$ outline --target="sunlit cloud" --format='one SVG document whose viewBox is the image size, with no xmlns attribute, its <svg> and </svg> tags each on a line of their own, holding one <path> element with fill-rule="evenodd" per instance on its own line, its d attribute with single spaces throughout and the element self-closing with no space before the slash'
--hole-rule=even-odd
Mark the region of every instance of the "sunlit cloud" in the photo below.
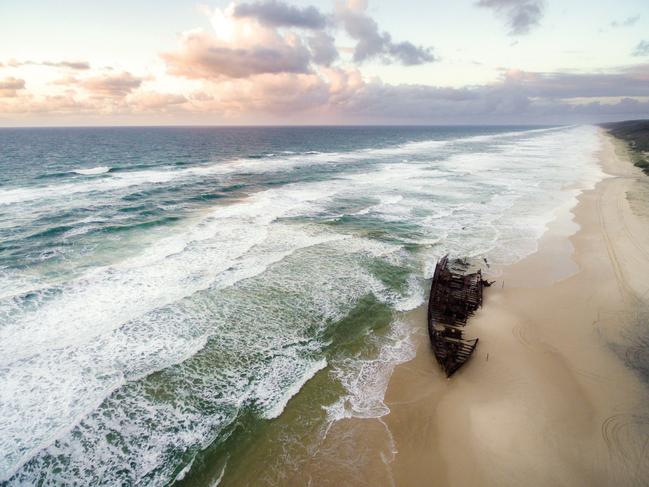
<svg viewBox="0 0 649 487">
<path fill-rule="evenodd" d="M 261 73 L 308 73 L 312 54 L 299 38 L 288 35 L 283 36 L 262 28 L 265 32 L 256 31 L 247 35 L 246 25 L 242 26 L 242 31 L 237 30 L 239 22 L 233 22 L 227 27 L 234 32 L 227 34 L 236 40 L 230 42 L 213 34 L 198 30 L 184 33 L 180 40 L 180 48 L 176 51 L 161 54 L 168 66 L 169 74 L 197 79 L 244 78 Z"/>
<path fill-rule="evenodd" d="M 25 80 L 13 77 L 9 77 L 4 79 L 0 79 L 0 98 L 4 98 L 13 97 L 17 96 L 19 90 L 23 90 L 25 87 Z"/>
<path fill-rule="evenodd" d="M 317 66 L 329 66 L 341 57 L 336 45 L 334 34 L 340 28 L 357 42 L 353 55 L 353 61 L 359 63 L 372 59 L 378 59 L 386 63 L 397 62 L 408 66 L 435 61 L 431 49 L 416 46 L 408 41 L 393 42 L 390 34 L 379 30 L 378 24 L 361 9 L 365 7 L 356 3 L 339 5 L 335 14 L 328 16 L 313 7 L 297 8 L 276 0 L 263 2 L 231 4 L 225 9 L 214 9 L 210 16 L 213 32 L 207 32 L 199 29 L 187 31 L 180 36 L 178 50 L 162 54 L 170 74 L 194 79 L 245 78 L 260 74 L 299 73 L 303 74 L 313 72 Z"/>
<path fill-rule="evenodd" d="M 25 61 L 11 60 L 6 63 L 7 66 L 11 67 L 30 66 L 28 65 L 39 66 L 45 66 L 59 68 L 65 68 L 75 70 L 86 70 L 90 69 L 90 64 L 85 61 L 37 61 L 27 60 Z"/>
<path fill-rule="evenodd" d="M 151 112 L 156 113 L 162 111 L 166 111 L 176 109 L 189 101 L 185 96 L 179 94 L 148 92 L 138 92 L 129 97 L 128 104 L 135 112 Z"/>
<path fill-rule="evenodd" d="M 152 54 L 152 66 L 122 68 L 118 59 L 110 63 L 115 69 L 92 67 L 100 63 L 81 61 L 30 61 L 4 60 L 0 80 L 0 122 L 7 124 L 19 117 L 58 120 L 158 120 L 200 123 L 516 123 L 532 120 L 549 122 L 603 117 L 636 116 L 646 112 L 649 93 L 649 63 L 594 70 L 529 70 L 493 68 L 491 80 L 452 87 L 424 83 L 384 82 L 379 75 L 368 76 L 366 68 L 391 64 L 411 66 L 438 62 L 431 47 L 420 46 L 386 32 L 372 15 L 365 0 L 350 0 L 336 3 L 330 13 L 311 6 L 295 6 L 279 0 L 230 3 L 226 8 L 204 9 L 209 25 L 204 28 L 187 29 L 178 34 L 176 47 Z M 475 5 L 492 10 L 505 18 L 513 34 L 520 35 L 539 25 L 544 11 L 544 2 L 532 0 L 482 0 Z M 634 49 L 635 56 L 649 56 L 649 44 L 643 40 Z M 631 17 L 618 22 L 622 25 L 638 22 Z"/>
<path fill-rule="evenodd" d="M 230 78 L 204 84 L 203 90 L 184 94 L 143 91 L 131 77 L 121 75 L 117 78 L 77 82 L 79 90 L 55 96 L 40 97 L 24 94 L 0 102 L 0 111 L 10 113 L 52 113 L 58 115 L 88 113 L 111 115 L 171 114 L 182 115 L 188 119 L 218 123 L 300 121 L 363 123 L 519 123 L 531 119 L 551 123 L 563 120 L 579 120 L 594 117 L 605 119 L 625 114 L 636 116 L 649 108 L 649 64 L 608 73 L 581 74 L 528 72 L 513 70 L 505 71 L 499 81 L 487 85 L 458 88 L 383 83 L 379 80 L 365 80 L 358 69 L 323 68 L 317 73 L 262 73 L 243 78 Z M 89 88 L 96 88 L 89 97 L 83 95 Z M 131 80 L 123 85 L 115 80 Z M 19 83 L 12 81 L 11 86 L 20 87 Z M 102 92 L 112 95 L 98 96 Z"/>
<path fill-rule="evenodd" d="M 128 72 L 123 72 L 119 73 L 113 73 L 103 74 L 80 80 L 78 84 L 92 94 L 109 97 L 117 97 L 124 96 L 136 89 L 142 84 L 143 78 L 137 77 Z"/>
</svg>

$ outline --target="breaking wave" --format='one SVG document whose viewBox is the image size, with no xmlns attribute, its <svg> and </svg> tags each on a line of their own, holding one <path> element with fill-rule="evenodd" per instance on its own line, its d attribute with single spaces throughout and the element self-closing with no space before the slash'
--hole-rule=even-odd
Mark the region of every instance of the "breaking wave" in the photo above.
<svg viewBox="0 0 649 487">
<path fill-rule="evenodd" d="M 215 157 L 224 148 L 210 145 L 210 139 L 187 139 L 197 159 L 183 160 L 189 149 L 184 144 L 172 145 L 161 155 L 153 145 L 138 149 L 144 155 L 114 171 L 116 155 L 88 168 L 35 168 L 18 183 L 0 187 L 0 400 L 0 480 L 26 484 L 63 484 L 83 480 L 108 485 L 131 483 L 154 486 L 186 477 L 200 451 L 228 437 L 243 414 L 269 421 L 279 416 L 302 386 L 318 374 L 329 373 L 345 392 L 333 404 L 325 404 L 329 421 L 347 417 L 381 417 L 389 411 L 382 400 L 393 368 L 414 355 L 414 344 L 401 314 L 424 303 L 425 280 L 432 272 L 431 263 L 441 255 L 485 256 L 495 263 L 513 262 L 533 252 L 548 223 L 602 176 L 592 157 L 599 146 L 595 127 L 571 127 L 485 134 L 474 130 L 421 140 L 394 139 L 387 129 L 370 129 L 362 147 L 351 147 L 343 131 L 336 145 L 249 147 L 246 153 Z M 342 353 L 345 336 L 362 336 L 363 353 Z M 382 328 L 371 321 L 369 308 L 382 310 L 389 324 Z M 254 139 L 222 140 L 236 147 L 254 144 Z M 42 174 L 68 174 L 45 184 Z"/>
</svg>

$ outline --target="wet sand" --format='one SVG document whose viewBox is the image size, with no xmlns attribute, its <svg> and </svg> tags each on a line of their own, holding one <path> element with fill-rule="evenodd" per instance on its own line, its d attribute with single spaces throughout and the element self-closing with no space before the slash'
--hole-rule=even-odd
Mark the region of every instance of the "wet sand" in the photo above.
<svg viewBox="0 0 649 487">
<path fill-rule="evenodd" d="M 649 333 L 649 324 L 641 319 L 649 298 L 649 179 L 630 163 L 624 147 L 604 133 L 600 161 L 608 176 L 592 190 L 583 193 L 569 217 L 555 221 L 541 240 L 538 252 L 514 265 L 503 269 L 495 284 L 486 293 L 484 306 L 469 323 L 468 332 L 481 338 L 473 359 L 450 380 L 444 379 L 432 357 L 424 330 L 418 333 L 418 352 L 415 359 L 396 368 L 385 399 L 392 412 L 383 419 L 393 439 L 395 458 L 385 466 L 392 479 L 384 485 L 493 486 L 570 486 L 649 485 L 649 404 L 646 386 L 639 373 L 628 366 L 629 338 L 641 325 Z M 419 329 L 425 327 L 425 310 L 420 309 L 412 316 Z"/>
</svg>

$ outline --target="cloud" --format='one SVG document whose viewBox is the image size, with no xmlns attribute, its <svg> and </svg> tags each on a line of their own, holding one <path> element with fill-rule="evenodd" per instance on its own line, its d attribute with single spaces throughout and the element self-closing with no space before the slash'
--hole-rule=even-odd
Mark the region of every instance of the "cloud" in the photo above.
<svg viewBox="0 0 649 487">
<path fill-rule="evenodd" d="M 319 76 L 312 74 L 302 74 L 282 73 L 277 75 L 269 74 L 263 74 L 241 82 L 230 82 L 214 88 L 213 97 L 215 102 L 211 107 L 216 110 L 224 112 L 235 118 L 241 116 L 261 116 L 272 114 L 280 118 L 298 116 L 304 112 L 321 110 L 327 105 L 329 94 L 327 83 Z"/>
<path fill-rule="evenodd" d="M 367 1 L 359 0 L 338 3 L 334 12 L 327 16 L 314 8 L 292 7 L 278 1 L 253 1 L 208 12 L 213 29 L 187 31 L 179 36 L 177 48 L 161 54 L 169 74 L 191 80 L 161 80 L 160 86 L 178 86 L 178 92 L 154 91 L 156 83 L 126 71 L 107 70 L 83 72 L 83 62 L 42 62 L 66 69 L 40 83 L 33 83 L 15 78 L 0 80 L 0 114 L 53 114 L 77 120 L 108 115 L 130 120 L 166 120 L 182 123 L 553 123 L 647 114 L 649 91 L 649 63 L 595 72 L 537 72 L 504 70 L 494 83 L 460 88 L 406 84 L 388 84 L 376 79 L 364 79 L 357 65 L 370 61 L 415 65 L 435 61 L 432 50 L 406 41 L 394 41 L 367 12 Z M 478 4 L 508 18 L 513 33 L 522 33 L 538 23 L 543 5 L 540 1 L 482 0 Z M 344 32 L 353 42 L 340 60 L 345 48 L 336 47 L 336 36 Z M 649 42 L 643 41 L 636 47 L 637 55 L 649 55 Z"/>
<path fill-rule="evenodd" d="M 508 71 L 496 82 L 487 85 L 458 88 L 421 85 L 389 84 L 376 80 L 364 80 L 357 69 L 325 68 L 311 73 L 264 73 L 238 79 L 225 78 L 215 82 L 205 82 L 200 90 L 186 96 L 179 93 L 161 93 L 136 89 L 123 97 L 85 96 L 84 80 L 78 82 L 79 92 L 71 88 L 61 96 L 36 96 L 20 89 L 14 98 L 0 98 L 0 113 L 24 117 L 37 113 L 43 116 L 70 117 L 120 116 L 119 120 L 166 120 L 177 123 L 438 123 L 444 124 L 463 123 L 578 123 L 642 117 L 649 113 L 649 64 L 623 68 L 607 73 L 548 73 Z M 21 87 L 20 80 L 4 80 L 2 86 Z M 140 118 L 155 114 L 164 118 Z"/>
<path fill-rule="evenodd" d="M 86 70 L 90 69 L 90 64 L 85 61 L 33 61 L 29 60 L 23 61 L 11 60 L 6 64 L 11 67 L 17 67 L 29 65 L 42 66 L 54 67 L 59 68 L 64 68 L 76 70 Z"/>
<path fill-rule="evenodd" d="M 306 73 L 310 70 L 311 53 L 298 38 L 271 35 L 263 36 L 260 42 L 244 43 L 238 48 L 236 42 L 230 43 L 222 40 L 213 35 L 200 31 L 192 31 L 184 33 L 180 40 L 180 50 L 162 54 L 170 74 L 195 79 L 244 78 L 263 73 Z M 267 42 L 261 42 L 264 37 Z"/>
<path fill-rule="evenodd" d="M 310 29 L 323 29 L 327 23 L 327 18 L 316 8 L 312 6 L 301 8 L 291 6 L 283 2 L 275 0 L 267 0 L 267 1 L 251 3 L 241 3 L 236 5 L 233 12 L 235 17 L 254 18 L 259 21 L 260 24 L 273 27 L 296 27 Z"/>
<path fill-rule="evenodd" d="M 460 124 L 477 123 L 481 124 L 562 123 L 594 122 L 632 117 L 645 117 L 649 110 L 649 102 L 624 96 L 606 103 L 598 99 L 576 101 L 552 97 L 542 98 L 535 96 L 539 91 L 533 86 L 523 86 L 515 91 L 504 81 L 489 85 L 460 88 L 450 88 L 421 85 L 391 85 L 378 82 L 366 83 L 337 107 L 340 119 L 361 123 L 421 123 Z"/>
<path fill-rule="evenodd" d="M 79 78 L 72 76 L 68 75 L 61 78 L 56 79 L 50 82 L 50 84 L 54 85 L 63 86 L 68 86 L 75 85 L 79 83 Z"/>
<path fill-rule="evenodd" d="M 97 106 L 76 99 L 71 94 L 59 95 L 48 95 L 38 97 L 28 93 L 14 98 L 6 99 L 0 99 L 0 114 L 9 114 L 25 116 L 35 115 L 46 116 L 56 116 L 72 114 L 82 114 L 97 110 Z"/>
<path fill-rule="evenodd" d="M 592 97 L 602 97 L 649 96 L 649 63 L 630 67 L 626 67 L 611 72 L 589 73 L 554 73 L 526 72 L 513 70 L 506 72 L 501 84 L 510 91 L 523 93 L 525 96 L 558 99 Z"/>
<path fill-rule="evenodd" d="M 619 21 L 615 20 L 611 22 L 610 22 L 609 26 L 613 28 L 628 27 L 635 25 L 640 18 L 640 17 L 639 13 L 638 15 L 630 16 L 623 20 Z"/>
<path fill-rule="evenodd" d="M 153 114 L 157 116 L 173 113 L 182 113 L 184 104 L 188 102 L 185 96 L 178 94 L 136 91 L 124 97 L 100 96 L 84 96 L 80 90 L 68 89 L 65 93 L 54 95 L 37 95 L 30 93 L 26 93 L 11 99 L 0 99 L 0 114 L 11 114 L 24 117 L 31 115 L 50 117 L 63 117 L 82 121 L 99 117 L 111 116 L 119 116 L 125 119 L 141 116 L 143 114 Z"/>
<path fill-rule="evenodd" d="M 544 13 L 545 5 L 545 0 L 479 0 L 477 3 L 478 6 L 491 9 L 498 15 L 505 18 L 509 29 L 509 35 L 523 35 L 529 33 L 533 27 L 538 26 Z"/>
<path fill-rule="evenodd" d="M 132 91 L 140 87 L 144 78 L 137 77 L 128 72 L 124 71 L 120 73 L 103 74 L 83 79 L 78 81 L 79 85 L 93 95 L 109 97 L 124 97 Z"/>
<path fill-rule="evenodd" d="M 40 64 L 47 66 L 67 68 L 77 70 L 86 70 L 90 69 L 90 63 L 83 61 L 64 61 L 56 62 L 44 61 Z"/>
<path fill-rule="evenodd" d="M 213 33 L 198 29 L 187 31 L 180 36 L 178 49 L 162 54 L 169 74 L 192 79 L 243 79 L 262 74 L 309 74 L 322 67 L 329 67 L 341 57 L 333 35 L 342 28 L 357 42 L 354 50 L 353 59 L 357 64 L 374 58 L 386 63 L 396 62 L 406 65 L 415 65 L 435 61 L 431 48 L 418 47 L 407 41 L 394 43 L 388 33 L 380 31 L 376 22 L 364 12 L 365 2 L 355 0 L 345 5 L 339 5 L 335 15 L 325 15 L 314 7 L 294 7 L 278 0 L 268 0 L 251 3 L 232 3 L 225 9 L 215 9 L 209 12 Z"/>
<path fill-rule="evenodd" d="M 416 65 L 433 62 L 435 58 L 431 48 L 418 47 L 409 42 L 393 43 L 390 33 L 380 31 L 377 22 L 364 13 L 365 3 L 352 2 L 345 5 L 339 5 L 337 15 L 345 30 L 350 37 L 357 41 L 353 56 L 354 61 L 360 63 L 377 57 L 385 63 L 398 62 L 404 65 Z"/>
<path fill-rule="evenodd" d="M 0 98 L 6 98 L 13 97 L 17 96 L 18 91 L 25 89 L 25 80 L 13 77 L 8 77 L 0 80 Z"/>
<path fill-rule="evenodd" d="M 325 32 L 317 32 L 307 38 L 308 46 L 312 54 L 313 63 L 324 66 L 329 66 L 340 56 L 335 45 L 335 38 Z"/>
<path fill-rule="evenodd" d="M 397 43 L 389 43 L 387 47 L 388 53 L 394 58 L 399 60 L 404 65 L 408 66 L 413 65 L 417 65 L 435 61 L 435 59 L 431 48 L 418 47 L 407 41 Z"/>
<path fill-rule="evenodd" d="M 637 57 L 644 56 L 649 56 L 649 41 L 644 40 L 639 42 L 637 46 L 633 49 L 632 55 Z"/>
<path fill-rule="evenodd" d="M 605 120 L 625 116 L 637 116 L 648 113 L 649 103 L 634 98 L 649 97 L 649 64 L 607 73 L 547 73 L 512 71 L 504 72 L 500 80 L 491 84 L 459 88 L 383 83 L 377 80 L 365 81 L 358 70 L 337 68 L 323 69 L 317 73 L 300 73 L 262 74 L 239 80 L 230 80 L 205 86 L 205 91 L 192 95 L 188 104 L 183 105 L 187 113 L 218 114 L 224 119 L 256 123 L 298 122 L 321 123 L 489 123 L 558 123 Z"/>
<path fill-rule="evenodd" d="M 16 90 L 20 89 L 24 89 L 25 85 L 25 80 L 13 77 L 9 77 L 2 80 L 0 80 L 0 89 L 12 89 Z"/>
<path fill-rule="evenodd" d="M 188 99 L 184 95 L 177 94 L 150 92 L 144 92 L 135 94 L 129 97 L 128 102 L 129 108 L 137 112 L 155 112 L 166 111 L 187 103 Z"/>
<path fill-rule="evenodd" d="M 460 121 L 475 121 L 475 117 L 498 119 L 506 114 L 527 112 L 531 101 L 524 96 L 486 87 L 462 88 L 458 89 L 420 85 L 392 85 L 374 82 L 366 85 L 363 90 L 357 93 L 342 107 L 346 117 L 361 121 L 368 120 L 383 122 L 388 120 L 399 123 L 407 122 L 430 123 L 456 123 Z"/>
</svg>

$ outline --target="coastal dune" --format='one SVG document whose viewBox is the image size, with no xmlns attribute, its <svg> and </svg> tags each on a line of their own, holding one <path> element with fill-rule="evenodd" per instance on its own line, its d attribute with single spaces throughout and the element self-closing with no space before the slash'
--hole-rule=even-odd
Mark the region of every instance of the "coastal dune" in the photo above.
<svg viewBox="0 0 649 487">
<path fill-rule="evenodd" d="M 391 412 L 384 420 L 394 445 L 394 460 L 386 465 L 392 479 L 384 484 L 457 486 L 470 485 L 590 485 L 646 485 L 649 481 L 649 417 L 646 413 L 647 389 L 642 377 L 642 351 L 635 343 L 649 332 L 644 311 L 649 301 L 649 212 L 649 181 L 630 163 L 624 147 L 602 131 L 601 166 L 608 176 L 593 189 L 582 193 L 570 216 L 553 222 L 539 244 L 539 251 L 518 263 L 502 269 L 493 287 L 485 295 L 485 302 L 467 329 L 481 340 L 472 360 L 450 380 L 443 378 L 431 354 L 425 333 L 419 333 L 417 358 L 396 368 L 385 398 Z M 421 309 L 410 316 L 422 329 L 426 314 Z"/>
<path fill-rule="evenodd" d="M 391 413 L 376 419 L 350 418 L 334 423 L 308 465 L 297 474 L 297 479 L 314 485 L 423 486 L 649 486 L 649 417 L 647 413 L 646 356 L 644 349 L 649 331 L 646 311 L 649 299 L 649 180 L 630 162 L 625 146 L 602 131 L 599 161 L 606 176 L 595 187 L 580 194 L 577 205 L 552 222 L 539 242 L 538 251 L 513 265 L 489 270 L 495 285 L 486 291 L 484 305 L 470 321 L 466 335 L 481 337 L 479 345 L 471 360 L 450 379 L 446 378 L 433 357 L 426 331 L 426 310 L 423 306 L 407 314 L 417 349 L 415 358 L 395 368 L 384 399 Z"/>
</svg>

